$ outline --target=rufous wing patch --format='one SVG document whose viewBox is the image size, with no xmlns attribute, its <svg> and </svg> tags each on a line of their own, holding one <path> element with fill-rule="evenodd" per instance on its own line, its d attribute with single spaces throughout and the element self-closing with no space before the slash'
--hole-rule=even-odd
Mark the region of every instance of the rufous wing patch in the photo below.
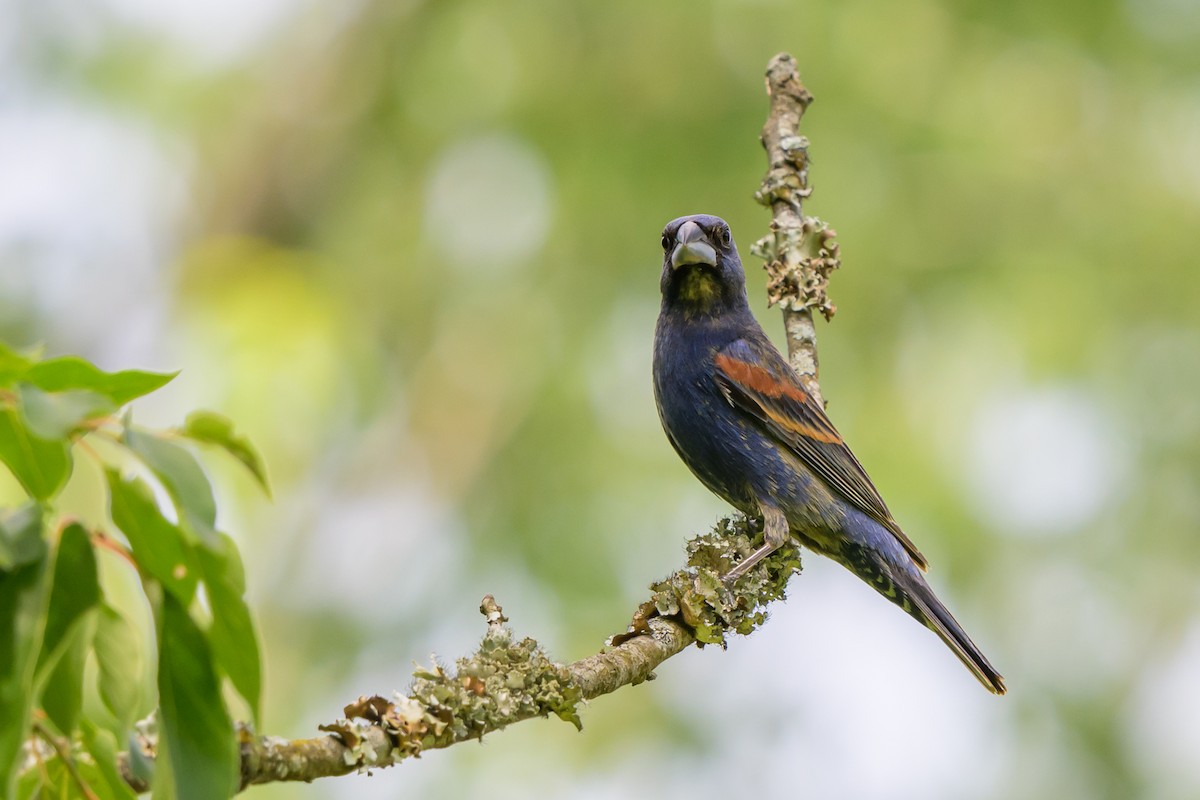
<svg viewBox="0 0 1200 800">
<path fill-rule="evenodd" d="M 823 419 L 823 414 L 814 415 L 814 420 L 821 425 L 809 425 L 772 401 L 787 400 L 800 404 L 800 408 L 812 408 L 815 402 L 802 386 L 778 379 L 763 367 L 745 362 L 725 354 L 717 354 L 714 360 L 717 368 L 760 406 L 761 410 L 777 424 L 786 429 L 819 442 L 830 444 L 841 444 L 843 440 L 836 430 Z"/>
</svg>

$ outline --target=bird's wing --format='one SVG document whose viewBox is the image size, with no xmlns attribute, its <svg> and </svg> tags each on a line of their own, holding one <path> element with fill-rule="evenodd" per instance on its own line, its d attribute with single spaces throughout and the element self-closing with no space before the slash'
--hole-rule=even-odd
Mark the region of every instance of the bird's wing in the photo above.
<svg viewBox="0 0 1200 800">
<path fill-rule="evenodd" d="M 727 400 L 735 407 L 755 418 L 776 438 L 793 452 L 832 489 L 894 534 L 920 568 L 925 569 L 928 562 L 898 525 L 865 471 L 828 418 L 821 406 L 802 385 L 795 373 L 768 341 L 756 342 L 740 339 L 716 352 L 714 360 L 718 384 Z"/>
</svg>

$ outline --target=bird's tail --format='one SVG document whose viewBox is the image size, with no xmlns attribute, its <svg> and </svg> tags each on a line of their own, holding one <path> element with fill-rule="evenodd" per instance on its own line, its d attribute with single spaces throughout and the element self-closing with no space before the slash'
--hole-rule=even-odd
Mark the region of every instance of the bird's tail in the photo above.
<svg viewBox="0 0 1200 800">
<path fill-rule="evenodd" d="M 1005 681 L 934 593 L 915 566 L 910 564 L 894 565 L 876 550 L 849 542 L 844 542 L 839 560 L 890 600 L 937 634 L 950 649 L 989 691 L 999 695 L 1006 694 Z"/>
<path fill-rule="evenodd" d="M 922 576 L 914 575 L 918 584 L 904 588 L 914 608 L 908 612 L 935 632 L 959 659 L 989 691 L 999 695 L 1007 693 L 1003 678 L 974 643 L 948 610 L 935 595 Z"/>
</svg>

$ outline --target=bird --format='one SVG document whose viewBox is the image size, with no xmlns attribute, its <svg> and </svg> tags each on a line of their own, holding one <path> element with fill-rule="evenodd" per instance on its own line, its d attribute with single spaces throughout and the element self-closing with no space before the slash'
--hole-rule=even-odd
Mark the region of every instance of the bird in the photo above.
<svg viewBox="0 0 1200 800">
<path fill-rule="evenodd" d="M 764 543 L 723 577 L 730 585 L 792 537 L 808 549 L 837 561 L 939 637 L 989 692 L 1005 694 L 1005 681 L 932 590 L 924 576 L 928 562 L 894 518 L 866 472 L 818 403 L 760 326 L 748 305 L 745 274 L 729 225 L 719 217 L 704 214 L 680 217 L 667 224 L 662 233 L 661 307 L 655 330 L 652 373 L 657 408 L 667 439 L 692 473 L 710 490 L 749 517 L 762 517 Z"/>
</svg>

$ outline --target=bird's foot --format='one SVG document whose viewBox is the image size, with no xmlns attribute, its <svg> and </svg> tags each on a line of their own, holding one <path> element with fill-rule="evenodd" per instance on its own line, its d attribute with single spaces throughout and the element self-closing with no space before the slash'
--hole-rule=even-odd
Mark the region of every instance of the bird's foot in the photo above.
<svg viewBox="0 0 1200 800">
<path fill-rule="evenodd" d="M 768 542 L 748 556 L 729 571 L 722 579 L 726 586 L 730 587 L 759 563 L 778 549 L 779 545 Z"/>
<path fill-rule="evenodd" d="M 764 544 L 729 571 L 723 578 L 723 582 L 730 587 L 756 565 L 781 547 L 788 541 L 790 534 L 789 526 L 783 512 L 776 506 L 760 502 L 764 540 Z"/>
</svg>

